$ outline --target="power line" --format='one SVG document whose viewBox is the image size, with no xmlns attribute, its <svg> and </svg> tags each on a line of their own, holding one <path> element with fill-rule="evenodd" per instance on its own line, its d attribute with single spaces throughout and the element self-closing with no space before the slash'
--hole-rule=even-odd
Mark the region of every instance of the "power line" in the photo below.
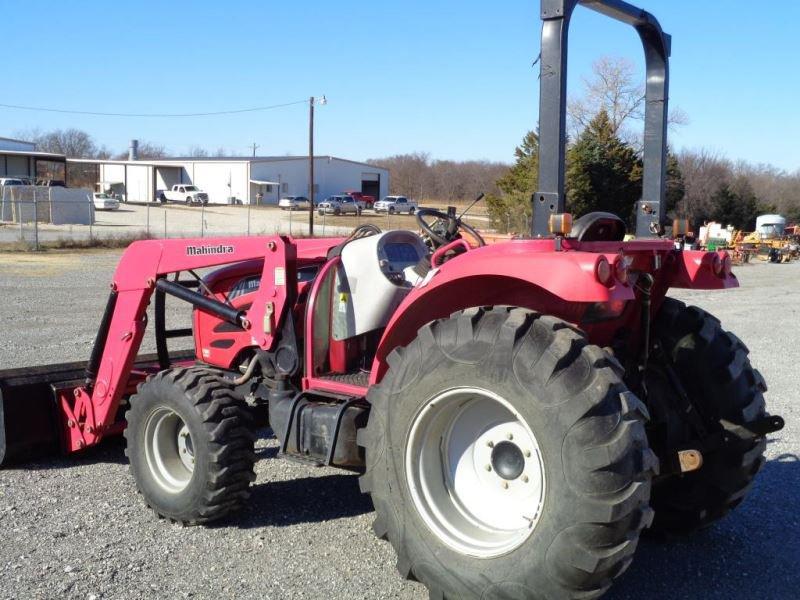
<svg viewBox="0 0 800 600">
<path fill-rule="evenodd" d="M 279 108 L 308 103 L 307 99 L 303 100 L 267 106 L 252 107 L 240 109 L 217 111 L 190 113 L 127 113 L 71 110 L 46 107 L 39 107 L 8 104 L 0 103 L 0 108 L 7 108 L 21 110 L 95 116 L 128 117 L 153 118 L 172 118 L 195 117 L 226 115 L 270 110 Z"/>
</svg>

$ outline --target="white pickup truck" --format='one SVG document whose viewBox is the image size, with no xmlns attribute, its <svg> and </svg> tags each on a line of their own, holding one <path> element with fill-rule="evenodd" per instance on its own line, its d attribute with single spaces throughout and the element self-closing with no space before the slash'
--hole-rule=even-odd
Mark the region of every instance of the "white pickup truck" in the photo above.
<svg viewBox="0 0 800 600">
<path fill-rule="evenodd" d="M 373 207 L 376 212 L 386 212 L 390 214 L 399 213 L 403 213 L 414 214 L 418 208 L 418 206 L 416 202 L 403 196 L 386 196 L 381 200 L 374 203 Z"/>
<path fill-rule="evenodd" d="M 159 192 L 158 199 L 162 202 L 170 201 L 173 202 L 182 202 L 188 205 L 197 204 L 208 204 L 209 199 L 208 194 L 202 191 L 196 186 L 188 184 L 178 184 L 172 186 L 171 190 L 163 190 Z"/>
</svg>

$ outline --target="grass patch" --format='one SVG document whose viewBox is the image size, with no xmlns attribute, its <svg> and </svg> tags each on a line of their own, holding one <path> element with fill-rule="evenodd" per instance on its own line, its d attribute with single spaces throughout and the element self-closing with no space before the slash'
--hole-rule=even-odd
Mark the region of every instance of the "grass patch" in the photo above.
<svg viewBox="0 0 800 600">
<path fill-rule="evenodd" d="M 39 241 L 39 251 L 64 250 L 118 249 L 125 248 L 135 241 L 154 239 L 143 232 L 129 235 L 94 237 L 90 239 L 76 239 L 61 237 L 55 240 Z M 0 252 L 31 252 L 35 250 L 33 242 L 23 241 L 0 242 Z"/>
</svg>

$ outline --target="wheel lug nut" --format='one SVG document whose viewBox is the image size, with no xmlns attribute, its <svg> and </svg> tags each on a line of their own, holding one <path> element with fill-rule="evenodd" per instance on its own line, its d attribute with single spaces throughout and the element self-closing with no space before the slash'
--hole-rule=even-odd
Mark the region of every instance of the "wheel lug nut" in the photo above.
<svg viewBox="0 0 800 600">
<path fill-rule="evenodd" d="M 507 436 L 506 436 L 508 440 L 513 440 L 513 435 L 512 433 L 508 433 Z"/>
<path fill-rule="evenodd" d="M 502 484 L 501 484 L 504 489 L 508 489 L 509 485 L 507 481 L 503 481 Z"/>
<path fill-rule="evenodd" d="M 487 464 L 485 467 L 485 470 L 488 472 L 490 472 L 492 469 L 491 465 Z"/>
<path fill-rule="evenodd" d="M 488 440 L 487 445 L 489 448 L 493 448 L 494 447 L 494 443 L 493 441 L 489 441 Z"/>
<path fill-rule="evenodd" d="M 531 451 L 529 450 L 525 450 L 524 452 L 524 456 L 527 458 L 529 458 L 531 455 Z"/>
<path fill-rule="evenodd" d="M 523 475 L 522 478 L 521 478 L 524 483 L 528 483 L 529 481 L 529 477 L 527 475 Z"/>
</svg>

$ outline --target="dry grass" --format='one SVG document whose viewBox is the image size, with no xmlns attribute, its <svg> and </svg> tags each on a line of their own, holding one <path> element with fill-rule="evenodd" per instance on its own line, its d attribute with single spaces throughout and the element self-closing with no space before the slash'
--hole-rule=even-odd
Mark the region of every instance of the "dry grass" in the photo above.
<svg viewBox="0 0 800 600">
<path fill-rule="evenodd" d="M 74 239 L 60 236 L 57 240 L 43 241 L 39 243 L 39 252 L 71 250 L 116 249 L 125 248 L 133 242 L 141 240 L 152 239 L 152 236 L 141 233 L 127 235 L 95 237 L 88 239 Z M 34 251 L 34 243 L 26 241 L 18 241 L 14 242 L 0 242 L 0 252 L 29 252 Z"/>
</svg>

